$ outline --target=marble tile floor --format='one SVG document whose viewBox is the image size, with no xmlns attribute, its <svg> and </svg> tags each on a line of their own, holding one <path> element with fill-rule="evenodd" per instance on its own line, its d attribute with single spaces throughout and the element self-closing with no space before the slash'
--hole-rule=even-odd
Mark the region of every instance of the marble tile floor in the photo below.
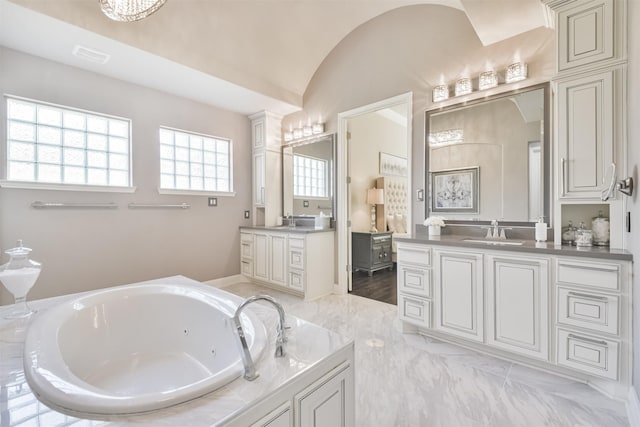
<svg viewBox="0 0 640 427">
<path fill-rule="evenodd" d="M 273 290 L 246 283 L 229 285 L 225 290 L 243 297 L 259 294 L 269 294 L 279 300 L 285 308 L 286 312 L 317 324 L 355 340 L 356 360 L 356 426 L 361 427 L 478 427 L 482 426 L 501 427 L 575 426 L 612 427 L 629 425 L 624 403 L 612 400 L 586 385 L 478 353 L 453 345 L 417 335 L 400 333 L 396 314 L 397 306 L 352 295 L 332 295 L 310 302 L 304 302 L 299 298 Z"/>
</svg>

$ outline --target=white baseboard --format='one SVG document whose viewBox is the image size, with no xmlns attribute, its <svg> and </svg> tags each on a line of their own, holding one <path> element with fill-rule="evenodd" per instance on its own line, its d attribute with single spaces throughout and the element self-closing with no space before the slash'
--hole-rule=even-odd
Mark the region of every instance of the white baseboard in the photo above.
<svg viewBox="0 0 640 427">
<path fill-rule="evenodd" d="M 238 275 L 229 276 L 217 279 L 202 282 L 208 285 L 218 288 L 223 288 L 229 286 L 233 284 L 247 282 L 247 280 L 243 275 L 237 274 Z"/>
<path fill-rule="evenodd" d="M 630 387 L 628 400 L 626 405 L 629 422 L 631 427 L 640 427 L 640 401 L 634 387 Z"/>
</svg>

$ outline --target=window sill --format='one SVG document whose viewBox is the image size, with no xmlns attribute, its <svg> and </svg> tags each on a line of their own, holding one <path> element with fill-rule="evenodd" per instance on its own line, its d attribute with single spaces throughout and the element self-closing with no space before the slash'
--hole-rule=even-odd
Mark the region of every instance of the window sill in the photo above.
<svg viewBox="0 0 640 427">
<path fill-rule="evenodd" d="M 163 195 L 173 195 L 196 196 L 224 197 L 235 197 L 237 192 L 221 192 L 198 190 L 170 189 L 158 188 L 158 194 Z"/>
<path fill-rule="evenodd" d="M 133 193 L 137 190 L 135 186 L 129 187 L 103 186 L 88 185 L 68 184 L 62 184 L 48 183 L 34 182 L 16 181 L 0 180 L 0 188 L 39 190 L 67 191 L 82 192 L 97 192 L 120 193 Z"/>
</svg>

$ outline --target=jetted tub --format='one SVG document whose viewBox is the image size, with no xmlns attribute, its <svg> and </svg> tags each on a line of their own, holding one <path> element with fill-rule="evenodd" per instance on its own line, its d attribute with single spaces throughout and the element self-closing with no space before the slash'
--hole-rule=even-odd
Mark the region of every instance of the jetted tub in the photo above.
<svg viewBox="0 0 640 427">
<path fill-rule="evenodd" d="M 245 371 L 240 356 L 239 345 L 232 319 L 237 304 L 219 291 L 200 286 L 161 284 L 141 284 L 124 286 L 93 292 L 54 307 L 35 317 L 29 328 L 25 342 L 24 364 L 26 378 L 32 390 L 44 403 L 67 412 L 104 415 L 140 413 L 175 405 L 211 392 L 239 377 Z M 241 318 L 253 358 L 257 361 L 266 344 L 266 332 L 262 321 L 247 311 Z"/>
</svg>

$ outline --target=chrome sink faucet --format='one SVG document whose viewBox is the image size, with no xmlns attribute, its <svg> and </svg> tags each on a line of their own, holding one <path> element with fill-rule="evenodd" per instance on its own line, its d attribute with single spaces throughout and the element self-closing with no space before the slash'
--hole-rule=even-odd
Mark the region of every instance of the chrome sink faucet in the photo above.
<svg viewBox="0 0 640 427">
<path fill-rule="evenodd" d="M 495 220 L 491 220 L 491 226 L 486 228 L 488 228 L 487 233 L 485 237 L 487 239 L 493 239 L 506 240 L 505 228 L 503 227 L 499 227 L 499 223 L 498 220 L 494 219 Z"/>
<path fill-rule="evenodd" d="M 275 357 L 283 357 L 285 354 L 285 344 L 287 340 L 285 330 L 285 313 L 283 307 L 275 299 L 268 295 L 257 295 L 247 299 L 240 304 L 236 310 L 233 319 L 242 348 L 241 355 L 245 370 L 244 378 L 251 382 L 260 376 L 256 371 L 254 363 L 251 356 L 245 336 L 240 320 L 240 315 L 244 308 L 250 304 L 257 301 L 266 301 L 272 304 L 277 309 L 279 317 L 279 321 L 277 329 L 277 333 Z"/>
</svg>

